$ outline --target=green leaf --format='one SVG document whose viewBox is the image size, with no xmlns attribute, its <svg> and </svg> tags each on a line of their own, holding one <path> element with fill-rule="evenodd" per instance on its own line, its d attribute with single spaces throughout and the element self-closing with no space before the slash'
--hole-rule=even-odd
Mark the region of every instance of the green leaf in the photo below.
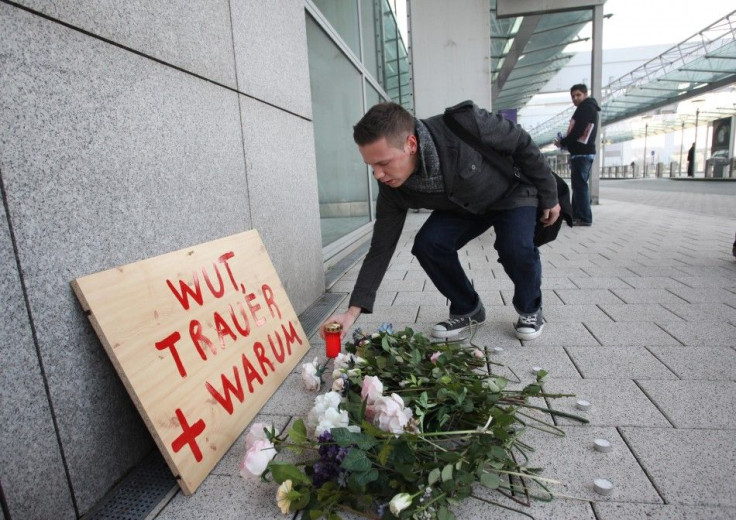
<svg viewBox="0 0 736 520">
<path fill-rule="evenodd" d="M 363 487 L 372 482 L 376 481 L 379 477 L 379 471 L 375 468 L 373 468 L 368 471 L 362 472 L 355 472 L 350 475 L 354 478 L 355 483 L 362 487 Z"/>
<path fill-rule="evenodd" d="M 437 520 L 455 520 L 455 515 L 448 508 L 447 510 L 447 506 L 442 506 L 437 513 Z"/>
<path fill-rule="evenodd" d="M 348 451 L 348 452 L 340 466 L 348 471 L 356 472 L 367 471 L 371 469 L 372 465 L 365 452 L 355 448 Z"/>
<path fill-rule="evenodd" d="M 435 468 L 429 473 L 428 480 L 428 485 L 431 486 L 440 480 L 441 472 L 439 468 Z"/>
<path fill-rule="evenodd" d="M 310 483 L 310 479 L 294 465 L 290 463 L 277 461 L 272 461 L 268 463 L 268 468 L 273 475 L 275 481 L 280 484 L 287 480 L 291 480 L 295 483 L 299 482 Z"/>
<path fill-rule="evenodd" d="M 452 464 L 448 464 L 442 469 L 441 476 L 443 483 L 452 479 L 453 470 L 453 466 Z"/>
<path fill-rule="evenodd" d="M 321 510 L 312 510 L 309 512 L 310 520 L 317 520 L 323 517 L 323 511 Z"/>
<path fill-rule="evenodd" d="M 301 418 L 295 421 L 288 433 L 289 437 L 294 443 L 298 444 L 302 444 L 306 442 L 307 438 L 307 431 L 303 420 Z"/>
<path fill-rule="evenodd" d="M 501 481 L 498 475 L 494 473 L 483 473 L 480 477 L 480 483 L 484 486 L 490 489 L 496 489 L 501 485 Z"/>
<path fill-rule="evenodd" d="M 360 449 L 367 450 L 380 443 L 379 441 L 373 437 L 360 432 L 352 432 L 346 428 L 334 428 L 330 430 L 333 438 L 338 445 L 342 447 L 347 447 L 353 445 L 357 445 Z"/>
</svg>

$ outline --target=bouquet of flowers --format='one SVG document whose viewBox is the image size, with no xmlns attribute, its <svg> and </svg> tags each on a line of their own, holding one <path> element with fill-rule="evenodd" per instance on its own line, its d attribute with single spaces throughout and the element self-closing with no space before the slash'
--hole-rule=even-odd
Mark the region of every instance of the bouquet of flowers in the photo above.
<svg viewBox="0 0 736 520">
<path fill-rule="evenodd" d="M 473 494 L 476 486 L 493 489 L 523 504 L 531 498 L 552 499 L 547 480 L 539 477 L 540 468 L 530 467 L 527 453 L 534 450 L 520 439 L 530 426 L 564 436 L 562 431 L 542 420 L 532 410 L 582 419 L 530 403 L 533 397 L 563 397 L 543 393 L 541 383 L 547 372 L 539 371 L 535 382 L 517 390 L 510 390 L 504 377 L 489 375 L 491 364 L 482 348 L 457 342 L 434 343 L 409 328 L 396 333 L 386 324 L 369 336 L 357 330 L 343 352 L 334 359 L 332 390 L 315 398 L 315 405 L 306 418 L 296 420 L 284 435 L 261 423 L 253 424 L 246 439 L 246 455 L 241 465 L 242 476 L 257 476 L 278 483 L 277 503 L 283 514 L 303 510 L 302 519 L 340 519 L 339 511 L 377 519 L 454 519 L 451 506 L 469 497 L 500 505 Z M 327 364 L 320 366 L 316 361 L 303 365 L 302 376 L 308 388 L 319 389 Z M 304 461 L 295 463 L 275 459 L 276 454 L 286 448 L 300 454 Z"/>
</svg>

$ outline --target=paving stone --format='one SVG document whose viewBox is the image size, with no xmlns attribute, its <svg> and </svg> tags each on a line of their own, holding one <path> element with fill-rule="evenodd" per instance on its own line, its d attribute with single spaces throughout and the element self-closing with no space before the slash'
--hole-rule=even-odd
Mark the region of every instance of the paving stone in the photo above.
<svg viewBox="0 0 736 520">
<path fill-rule="evenodd" d="M 421 292 L 427 289 L 427 285 L 424 280 L 418 279 L 404 279 L 400 280 L 392 280 L 382 283 L 377 292 L 417 291 Z"/>
<path fill-rule="evenodd" d="M 542 280 L 542 290 L 563 289 L 576 289 L 579 287 L 566 277 L 548 277 L 544 276 Z"/>
<path fill-rule="evenodd" d="M 546 308 L 552 305 L 560 305 L 564 304 L 562 300 L 556 295 L 556 290 L 542 289 L 542 306 Z M 501 290 L 502 303 L 506 305 L 512 305 L 513 294 L 513 290 Z"/>
<path fill-rule="evenodd" d="M 589 277 L 616 277 L 620 278 L 628 283 L 628 279 L 633 278 L 638 278 L 639 276 L 627 267 L 588 267 L 582 269 Z"/>
<path fill-rule="evenodd" d="M 518 315 L 512 306 L 500 305 L 484 305 L 486 312 L 486 323 L 514 323 L 518 319 Z M 449 305 L 444 305 L 440 306 L 436 305 L 420 305 L 419 312 L 417 319 L 418 322 L 436 322 L 446 320 L 449 316 Z"/>
<path fill-rule="evenodd" d="M 574 322 L 578 323 L 583 322 L 597 321 L 612 322 L 611 318 L 598 307 L 592 304 L 590 305 L 555 305 L 549 306 L 544 309 L 544 317 L 547 322 Z"/>
<path fill-rule="evenodd" d="M 156 520 L 198 520 L 207 519 L 230 520 L 241 520 L 245 518 L 272 519 L 284 518 L 276 504 L 276 494 L 277 486 L 273 483 L 262 482 L 258 479 L 248 480 L 242 478 L 218 475 L 209 475 L 202 484 L 192 496 L 186 496 L 179 492 L 175 495 L 162 512 L 156 516 Z"/>
<path fill-rule="evenodd" d="M 567 346 L 571 345 L 582 346 L 597 346 L 600 344 L 584 325 L 579 323 L 559 322 L 546 322 L 541 336 L 534 340 L 522 342 L 526 345 L 541 346 Z"/>
<path fill-rule="evenodd" d="M 681 276 L 673 277 L 674 279 L 688 287 L 693 288 L 730 288 L 732 289 L 736 287 L 736 281 L 733 277 L 721 276 L 710 276 L 704 275 L 702 276 Z"/>
<path fill-rule="evenodd" d="M 701 430 L 646 428 L 621 428 L 622 434 L 636 456 L 668 503 L 705 506 L 721 506 L 732 507 L 736 506 L 736 481 L 733 477 L 734 463 L 736 459 L 736 430 Z"/>
<path fill-rule="evenodd" d="M 419 310 L 419 301 L 415 305 L 410 305 L 374 306 L 373 313 L 369 314 L 361 314 L 355 322 L 355 326 L 360 326 L 364 322 L 397 323 L 414 323 Z"/>
<path fill-rule="evenodd" d="M 697 519 L 720 520 L 731 520 L 736 517 L 736 508 L 725 508 L 701 506 L 637 504 L 620 504 L 610 503 L 597 503 L 593 505 L 598 520 L 686 520 Z"/>
<path fill-rule="evenodd" d="M 493 374 L 502 376 L 512 381 L 520 380 L 523 385 L 529 384 L 536 381 L 537 377 L 532 371 L 533 367 L 540 367 L 548 372 L 547 380 L 562 378 L 566 380 L 581 377 L 562 347 L 527 346 L 517 347 L 505 347 L 504 351 L 498 354 L 490 354 L 488 358 L 491 362 L 503 364 L 503 366 L 492 365 L 491 370 Z"/>
<path fill-rule="evenodd" d="M 579 276 L 581 277 L 588 276 L 585 270 L 578 267 L 551 267 L 543 266 L 543 273 L 542 271 L 543 278 L 553 278 L 562 277 L 566 278 Z"/>
<path fill-rule="evenodd" d="M 666 331 L 687 346 L 699 347 L 703 346 L 707 347 L 718 346 L 736 346 L 736 326 L 726 323 L 693 323 L 695 322 L 681 323 L 669 322 L 660 324 Z"/>
<path fill-rule="evenodd" d="M 580 499 L 598 502 L 631 502 L 661 504 L 662 502 L 657 492 L 615 428 L 594 426 L 564 426 L 565 438 L 533 430 L 526 433 L 521 439 L 534 447 L 536 451 L 530 455 L 530 465 L 544 468 L 541 477 L 557 480 L 562 484 L 550 486 L 553 492 Z M 610 496 L 603 496 L 596 493 L 593 488 L 593 481 L 598 478 L 604 478 L 614 483 L 614 493 Z M 607 453 L 601 453 L 594 450 L 593 443 L 596 438 L 604 438 L 612 442 L 613 450 Z"/>
<path fill-rule="evenodd" d="M 601 304 L 600 308 L 616 322 L 652 322 L 683 321 L 680 317 L 666 309 L 663 305 L 649 303 L 651 304 Z"/>
<path fill-rule="evenodd" d="M 647 322 L 620 322 L 614 323 L 590 322 L 587 326 L 595 338 L 604 346 L 637 346 L 660 345 L 681 345 L 678 341 L 655 324 Z"/>
<path fill-rule="evenodd" d="M 664 289 L 669 288 L 681 288 L 685 287 L 683 284 L 672 277 L 658 276 L 624 276 L 620 278 L 629 285 L 636 289 L 647 289 L 660 288 Z"/>
<path fill-rule="evenodd" d="M 550 379 L 544 386 L 544 392 L 549 393 L 576 394 L 574 397 L 556 399 L 551 402 L 553 407 L 564 412 L 571 413 L 588 419 L 591 425 L 600 426 L 644 426 L 671 427 L 671 425 L 639 387 L 632 380 L 618 379 Z M 581 399 L 588 401 L 592 406 L 588 411 L 582 411 L 576 408 L 576 401 Z M 572 425 L 581 423 L 572 419 L 558 418 L 556 423 Z"/>
<path fill-rule="evenodd" d="M 292 372 L 282 383 L 278 390 L 277 390 L 259 412 L 264 415 L 297 416 L 305 416 L 313 406 L 314 393 L 305 391 L 304 384 L 299 374 Z M 311 360 L 309 359 L 304 359 L 303 363 Z"/>
<path fill-rule="evenodd" d="M 643 347 L 592 347 L 567 347 L 566 350 L 585 379 L 635 379 L 639 378 L 656 379 L 677 379 L 677 375 Z M 673 348 L 682 350 L 679 346 Z M 736 351 L 734 356 L 736 360 Z"/>
<path fill-rule="evenodd" d="M 722 381 L 716 385 L 708 381 L 686 380 L 665 381 L 639 380 L 638 383 L 657 406 L 677 428 L 695 428 L 716 429 L 721 428 L 736 429 L 736 382 L 730 381 Z"/>
<path fill-rule="evenodd" d="M 635 264 L 631 264 L 628 268 L 636 274 L 642 277 L 661 277 L 665 276 L 670 277 L 682 276 L 686 274 L 682 269 L 671 267 L 657 267 Z"/>
<path fill-rule="evenodd" d="M 632 286 L 621 279 L 616 277 L 612 277 L 588 277 L 584 278 L 576 277 L 571 277 L 572 282 L 580 289 L 597 289 L 620 288 L 631 288 Z"/>
<path fill-rule="evenodd" d="M 493 290 L 487 291 L 479 290 L 477 291 L 484 305 L 510 305 L 513 297 L 513 289 L 503 289 L 501 290 Z M 545 291 L 542 291 L 544 301 L 546 301 Z"/>
<path fill-rule="evenodd" d="M 732 322 L 736 321 L 736 308 L 727 305 L 722 303 L 702 303 L 696 304 L 683 303 L 679 304 L 664 304 L 666 308 L 686 321 L 691 322 L 724 322 L 728 321 Z"/>
<path fill-rule="evenodd" d="M 647 349 L 682 379 L 689 380 L 736 381 L 736 349 L 728 347 L 706 347 L 692 348 L 654 346 Z"/>
<path fill-rule="evenodd" d="M 736 294 L 725 289 L 719 288 L 684 288 L 682 289 L 671 289 L 672 292 L 688 303 L 725 303 L 736 307 Z M 671 303 L 682 303 L 674 301 Z"/>
<path fill-rule="evenodd" d="M 619 304 L 624 301 L 609 290 L 605 289 L 587 289 L 569 290 L 561 289 L 554 291 L 566 305 L 577 304 L 605 304 L 603 303 Z"/>
<path fill-rule="evenodd" d="M 560 498 L 556 498 L 550 502 L 544 502 L 540 500 L 532 500 L 529 506 L 521 505 L 503 496 L 499 493 L 478 486 L 473 493 L 484 499 L 503 504 L 510 510 L 472 498 L 463 501 L 451 509 L 459 520 L 519 520 L 528 519 L 530 514 L 535 520 L 553 520 L 557 519 L 574 520 L 596 520 L 591 504 L 585 502 Z"/>
<path fill-rule="evenodd" d="M 610 290 L 618 297 L 626 303 L 632 304 L 639 303 L 659 303 L 663 304 L 672 303 L 684 303 L 683 299 L 675 294 L 675 289 L 670 290 L 664 289 L 630 289 L 614 288 Z"/>
<path fill-rule="evenodd" d="M 473 286 L 477 292 L 486 291 L 499 291 L 503 289 L 513 290 L 514 286 L 513 282 L 509 279 L 502 279 L 474 276 L 472 278 Z"/>
<path fill-rule="evenodd" d="M 447 305 L 447 299 L 441 294 L 435 290 L 432 291 L 423 292 L 411 291 L 404 291 L 398 292 L 393 304 L 396 305 L 413 305 L 417 304 L 426 305 Z"/>
</svg>

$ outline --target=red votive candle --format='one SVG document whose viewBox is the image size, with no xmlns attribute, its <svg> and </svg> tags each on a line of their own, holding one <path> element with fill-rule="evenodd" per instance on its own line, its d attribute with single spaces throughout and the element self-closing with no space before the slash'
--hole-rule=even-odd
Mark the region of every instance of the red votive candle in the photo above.
<svg viewBox="0 0 736 520">
<path fill-rule="evenodd" d="M 341 339 L 342 325 L 336 322 L 332 322 L 324 326 L 326 349 L 326 356 L 329 358 L 335 358 L 341 352 Z"/>
</svg>

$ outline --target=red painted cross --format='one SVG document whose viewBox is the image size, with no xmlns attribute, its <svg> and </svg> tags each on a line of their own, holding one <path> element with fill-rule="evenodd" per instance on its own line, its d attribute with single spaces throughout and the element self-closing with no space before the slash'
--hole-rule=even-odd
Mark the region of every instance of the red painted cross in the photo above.
<svg viewBox="0 0 736 520">
<path fill-rule="evenodd" d="M 175 453 L 179 452 L 184 446 L 188 444 L 197 462 L 200 462 L 203 458 L 202 453 L 196 441 L 196 437 L 204 431 L 205 427 L 205 422 L 201 419 L 190 426 L 181 409 L 176 409 L 176 414 L 183 431 L 172 443 L 171 445 Z"/>
</svg>

